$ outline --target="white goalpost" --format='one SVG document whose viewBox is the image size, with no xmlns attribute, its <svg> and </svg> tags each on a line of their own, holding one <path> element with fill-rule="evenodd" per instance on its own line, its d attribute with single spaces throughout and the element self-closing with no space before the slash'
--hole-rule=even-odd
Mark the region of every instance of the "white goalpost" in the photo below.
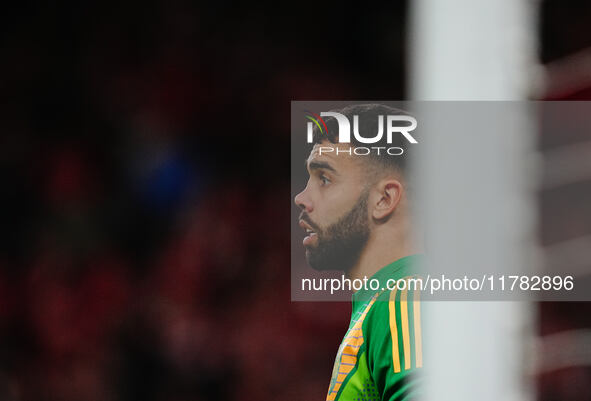
<svg viewBox="0 0 591 401">
<path fill-rule="evenodd" d="M 427 253 L 440 271 L 471 272 L 477 262 L 482 270 L 500 264 L 517 274 L 523 274 L 534 250 L 535 201 L 528 155 L 534 151 L 535 124 L 527 115 L 509 114 L 503 131 L 495 134 L 458 132 L 431 136 L 422 143 L 421 154 L 415 162 L 421 211 L 427 242 Z M 538 80 L 537 45 L 537 1 L 513 0 L 411 0 L 407 50 L 409 62 L 408 92 L 412 101 L 429 100 L 447 101 L 526 100 L 532 93 Z M 528 379 L 526 353 L 534 335 L 535 311 L 530 302 L 496 302 L 424 302 L 424 361 L 426 380 L 424 401 L 458 400 L 534 400 L 533 387 Z M 486 185 L 495 190 L 472 191 L 463 184 L 486 176 Z M 450 235 L 450 216 L 454 216 L 454 234 Z M 478 235 L 488 222 L 486 236 Z M 503 150 L 495 156 L 494 150 Z"/>
</svg>

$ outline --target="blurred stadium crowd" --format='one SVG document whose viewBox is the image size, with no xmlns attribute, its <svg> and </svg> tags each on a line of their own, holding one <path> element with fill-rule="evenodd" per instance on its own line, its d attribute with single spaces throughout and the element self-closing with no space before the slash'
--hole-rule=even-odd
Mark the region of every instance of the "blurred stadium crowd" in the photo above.
<svg viewBox="0 0 591 401">
<path fill-rule="evenodd" d="M 1 108 L 0 177 L 2 185 L 0 213 L 0 400 L 140 400 L 174 401 L 197 400 L 310 400 L 324 397 L 335 353 L 349 318 L 350 304 L 290 303 L 289 226 L 289 101 L 293 99 L 404 98 L 404 39 L 406 2 L 378 6 L 353 15 L 336 13 L 328 6 L 315 6 L 316 14 L 331 16 L 313 30 L 302 29 L 311 21 L 305 6 L 280 18 L 270 16 L 267 4 L 242 6 L 158 1 L 147 2 L 48 5 L 12 4 L 0 16 L 3 62 L 0 66 L 0 86 L 7 101 Z M 341 26 L 357 26 L 355 32 L 343 30 Z"/>
<path fill-rule="evenodd" d="M 100 3 L 34 7 L 15 3 L 1 16 L 4 61 L 0 67 L 2 91 L 10 100 L 2 109 L 1 175 L 3 187 L 0 210 L 0 400 L 286 400 L 317 399 L 326 393 L 332 362 L 351 307 L 345 304 L 290 304 L 289 223 L 289 101 L 312 93 L 316 96 L 350 97 L 343 73 L 329 67 L 330 57 L 308 54 L 324 64 L 308 69 L 292 52 L 304 46 L 297 37 L 285 38 L 291 49 L 269 34 L 282 23 L 263 17 L 261 8 L 157 2 L 139 4 Z"/>
</svg>

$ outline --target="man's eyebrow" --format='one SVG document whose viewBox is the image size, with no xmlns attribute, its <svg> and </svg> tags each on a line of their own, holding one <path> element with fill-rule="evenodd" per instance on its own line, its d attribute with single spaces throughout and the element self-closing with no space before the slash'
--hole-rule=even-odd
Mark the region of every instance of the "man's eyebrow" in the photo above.
<svg viewBox="0 0 591 401">
<path fill-rule="evenodd" d="M 330 171 L 336 174 L 337 172 L 329 163 L 322 161 L 312 161 L 308 164 L 307 162 L 307 167 L 310 171 L 314 170 L 323 169 Z"/>
</svg>

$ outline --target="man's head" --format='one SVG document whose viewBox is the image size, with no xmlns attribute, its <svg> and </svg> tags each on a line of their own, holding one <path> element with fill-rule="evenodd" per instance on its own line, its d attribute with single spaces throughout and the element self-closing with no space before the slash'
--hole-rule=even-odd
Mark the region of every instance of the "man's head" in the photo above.
<svg viewBox="0 0 591 401">
<path fill-rule="evenodd" d="M 308 234 L 303 242 L 308 262 L 316 270 L 349 270 L 358 260 L 370 241 L 389 230 L 396 229 L 406 214 L 406 183 L 404 177 L 406 155 L 390 155 L 383 149 L 379 152 L 375 149 L 368 155 L 358 155 L 348 150 L 368 146 L 358 142 L 352 137 L 352 143 L 338 143 L 338 124 L 334 118 L 326 118 L 327 132 L 314 131 L 314 145 L 305 165 L 310 176 L 306 188 L 295 197 L 295 203 L 301 208 L 300 225 Z M 353 121 L 353 114 L 358 116 L 359 132 L 366 136 L 375 135 L 378 131 L 379 115 L 407 115 L 402 111 L 381 105 L 357 105 L 337 111 Z M 393 143 L 387 144 L 383 141 L 370 145 L 375 148 L 399 147 L 406 150 L 408 143 L 404 138 L 393 138 Z"/>
</svg>

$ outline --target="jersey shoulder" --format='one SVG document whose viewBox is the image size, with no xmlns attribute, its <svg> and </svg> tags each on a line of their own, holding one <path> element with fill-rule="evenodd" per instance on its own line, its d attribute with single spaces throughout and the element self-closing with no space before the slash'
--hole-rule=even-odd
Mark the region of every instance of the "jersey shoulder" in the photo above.
<svg viewBox="0 0 591 401">
<path fill-rule="evenodd" d="M 392 368 L 392 373 L 399 373 L 422 367 L 422 336 L 420 290 L 409 287 L 402 289 L 384 290 L 378 296 L 368 312 L 363 324 L 363 335 L 367 342 L 368 360 L 370 366 L 387 365 Z"/>
</svg>

